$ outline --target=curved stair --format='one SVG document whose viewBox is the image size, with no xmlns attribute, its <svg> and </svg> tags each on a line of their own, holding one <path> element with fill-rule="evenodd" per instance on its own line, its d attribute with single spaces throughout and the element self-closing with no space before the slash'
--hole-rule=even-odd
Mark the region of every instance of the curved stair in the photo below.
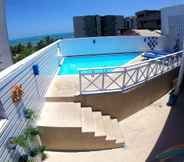
<svg viewBox="0 0 184 162">
<path fill-rule="evenodd" d="M 46 102 L 42 110 L 40 118 L 37 124 L 41 132 L 41 139 L 43 144 L 47 146 L 48 150 L 56 150 L 54 151 L 65 150 L 75 151 L 82 150 L 94 150 L 114 148 L 121 147 L 124 145 L 124 139 L 121 132 L 118 121 L 116 119 L 112 119 L 107 115 L 103 116 L 100 112 L 93 112 L 91 107 L 81 107 L 80 103 L 66 102 Z"/>
</svg>

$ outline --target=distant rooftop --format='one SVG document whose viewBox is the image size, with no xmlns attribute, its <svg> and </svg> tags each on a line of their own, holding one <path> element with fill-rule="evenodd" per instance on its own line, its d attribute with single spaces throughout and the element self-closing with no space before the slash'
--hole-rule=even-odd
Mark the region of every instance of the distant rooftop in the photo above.
<svg viewBox="0 0 184 162">
<path fill-rule="evenodd" d="M 146 36 L 150 36 L 159 37 L 161 35 L 161 31 L 160 30 L 156 30 L 152 31 L 147 29 L 131 29 L 133 30 L 128 30 L 124 32 L 123 31 L 123 35 L 133 35 Z"/>
<path fill-rule="evenodd" d="M 136 15 L 144 13 L 148 12 L 146 13 L 156 13 L 161 11 L 159 10 L 143 10 L 136 12 Z"/>
</svg>

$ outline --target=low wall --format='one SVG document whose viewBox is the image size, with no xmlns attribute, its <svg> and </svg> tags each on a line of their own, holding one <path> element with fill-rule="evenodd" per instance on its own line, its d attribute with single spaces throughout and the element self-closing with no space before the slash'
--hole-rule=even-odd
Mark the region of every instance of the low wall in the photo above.
<svg viewBox="0 0 184 162">
<path fill-rule="evenodd" d="M 82 38 L 66 39 L 62 40 L 60 45 L 62 52 L 63 55 L 66 56 L 80 55 L 95 54 L 113 53 L 132 52 L 149 51 L 151 46 L 155 44 L 155 50 L 160 50 L 165 49 L 165 47 L 166 37 L 162 36 L 158 37 L 152 37 L 132 36 L 109 36 L 107 37 L 94 37 Z"/>
<path fill-rule="evenodd" d="M 22 133 L 22 132 L 28 125 L 30 121 L 25 118 L 23 114 L 23 110 L 29 108 L 34 110 L 38 113 L 35 115 L 39 116 L 39 112 L 44 100 L 44 97 L 49 85 L 57 70 L 58 66 L 57 45 L 60 42 L 58 41 L 36 52 L 30 56 L 15 64 L 6 69 L 0 73 L 0 102 L 2 105 L 0 108 L 0 113 L 2 113 L 2 109 L 8 118 L 3 120 L 0 119 L 0 162 L 16 161 L 17 151 L 23 154 L 23 150 L 19 147 L 14 151 L 9 151 L 7 148 L 7 143 L 10 137 L 15 137 Z M 21 84 L 24 92 L 22 99 L 18 104 L 14 104 L 11 97 L 12 93 L 12 88 L 17 84 Z M 40 73 L 38 76 L 34 76 L 32 67 L 36 63 L 39 67 Z"/>
<path fill-rule="evenodd" d="M 174 70 L 169 72 L 163 75 L 157 77 L 149 81 L 144 83 L 140 86 L 126 93 L 117 92 L 111 93 L 99 94 L 87 95 L 83 95 L 79 96 L 76 100 L 81 102 L 83 107 L 85 107 L 89 106 L 93 108 L 93 110 L 97 111 L 101 111 L 103 114 L 110 115 L 114 117 L 118 118 L 118 120 L 122 120 L 142 109 L 161 97 L 169 91 L 172 87 L 172 83 L 173 79 L 177 77 L 178 68 Z"/>
</svg>

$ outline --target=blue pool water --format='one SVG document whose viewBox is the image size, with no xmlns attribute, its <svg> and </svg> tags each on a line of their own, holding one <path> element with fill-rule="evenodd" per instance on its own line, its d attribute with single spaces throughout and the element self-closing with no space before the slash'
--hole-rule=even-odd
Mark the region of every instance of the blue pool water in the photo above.
<svg viewBox="0 0 184 162">
<path fill-rule="evenodd" d="M 78 74 L 78 69 L 81 68 L 88 68 L 101 67 L 116 66 L 120 66 L 127 63 L 131 60 L 138 56 L 141 53 L 124 53 L 122 54 L 112 54 L 89 56 L 82 56 L 70 57 L 66 57 L 64 60 L 64 62 L 61 67 L 59 71 L 58 75 L 67 75 Z"/>
</svg>

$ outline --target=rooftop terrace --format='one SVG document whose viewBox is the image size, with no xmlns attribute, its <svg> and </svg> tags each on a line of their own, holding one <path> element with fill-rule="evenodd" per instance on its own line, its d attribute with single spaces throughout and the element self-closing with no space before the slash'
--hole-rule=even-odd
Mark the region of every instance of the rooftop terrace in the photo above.
<svg viewBox="0 0 184 162">
<path fill-rule="evenodd" d="M 24 133 L 25 129 L 33 126 L 39 128 L 41 143 L 47 145 L 48 161 L 54 162 L 75 160 L 84 161 L 88 158 L 92 161 L 119 161 L 124 159 L 130 161 L 139 161 L 146 160 L 154 147 L 165 125 L 167 119 L 170 113 L 170 109 L 166 105 L 168 95 L 161 97 L 169 92 L 174 85 L 173 82 L 176 79 L 183 54 L 183 51 L 172 53 L 157 56 L 155 59 L 146 60 L 138 59 L 138 62 L 116 67 L 103 67 L 84 69 L 79 69 L 79 74 L 69 76 L 67 75 L 58 75 L 58 71 L 62 65 L 64 58 L 73 56 L 94 54 L 95 55 L 121 52 L 126 52 L 129 50 L 144 52 L 154 51 L 148 41 L 158 42 L 154 46 L 155 50 L 165 50 L 167 39 L 164 37 L 158 38 L 142 37 L 109 37 L 103 38 L 99 38 L 92 38 L 78 39 L 60 40 L 55 42 L 5 70 L 0 75 L 0 92 L 2 107 L 0 107 L 9 118 L 0 121 L 0 130 L 1 134 L 0 143 L 0 161 L 13 160 L 28 152 L 18 145 L 14 150 L 6 147 L 11 137 L 15 138 Z M 26 109 L 31 109 L 37 114 L 38 118 L 34 121 L 27 119 L 24 113 Z M 15 87 L 22 87 L 23 94 L 19 95 L 19 100 L 15 102 L 13 95 Z M 104 47 L 111 42 L 109 48 L 104 51 Z M 40 144 L 40 140 L 37 140 L 36 144 Z M 40 160 L 33 158 L 36 162 Z M 83 47 L 77 46 L 83 44 Z M 163 150 L 161 148 L 157 153 Z"/>
<path fill-rule="evenodd" d="M 146 160 L 149 156 L 162 133 L 163 128 L 164 128 L 167 121 L 172 113 L 171 108 L 166 106 L 168 99 L 168 94 L 157 101 L 127 118 L 120 122 L 120 127 L 123 131 L 124 138 L 126 142 L 126 144 L 124 148 L 111 149 L 107 150 L 96 151 L 88 152 L 48 152 L 49 157 L 47 162 L 60 161 L 71 162 L 74 160 L 81 162 L 90 161 L 88 162 L 100 161 L 113 162 L 115 161 L 120 162 L 124 161 L 139 162 L 147 161 Z"/>
</svg>

